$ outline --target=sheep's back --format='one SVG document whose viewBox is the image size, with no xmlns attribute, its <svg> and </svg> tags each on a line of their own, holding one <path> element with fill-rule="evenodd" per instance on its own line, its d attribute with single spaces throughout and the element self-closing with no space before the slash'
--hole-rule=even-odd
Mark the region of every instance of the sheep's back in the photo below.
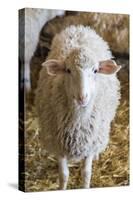
<svg viewBox="0 0 133 200">
<path fill-rule="evenodd" d="M 110 59 L 112 56 L 107 43 L 98 35 L 97 36 L 96 32 L 89 27 L 86 27 L 82 25 L 74 26 L 73 25 L 68 27 L 60 33 L 55 36 L 52 42 L 51 49 L 51 50 L 48 55 L 48 58 L 46 59 L 54 59 L 65 60 L 72 50 L 76 49 L 80 49 L 86 52 L 87 56 L 89 56 L 92 61 L 96 62 L 108 59 Z"/>
</svg>

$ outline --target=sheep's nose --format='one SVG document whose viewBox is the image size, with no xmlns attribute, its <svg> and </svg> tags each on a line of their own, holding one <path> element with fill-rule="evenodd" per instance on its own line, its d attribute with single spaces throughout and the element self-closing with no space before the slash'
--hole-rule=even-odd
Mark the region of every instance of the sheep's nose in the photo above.
<svg viewBox="0 0 133 200">
<path fill-rule="evenodd" d="M 86 94 L 85 95 L 81 95 L 79 96 L 79 100 L 81 103 L 85 103 L 84 102 L 86 99 L 88 95 Z"/>
</svg>

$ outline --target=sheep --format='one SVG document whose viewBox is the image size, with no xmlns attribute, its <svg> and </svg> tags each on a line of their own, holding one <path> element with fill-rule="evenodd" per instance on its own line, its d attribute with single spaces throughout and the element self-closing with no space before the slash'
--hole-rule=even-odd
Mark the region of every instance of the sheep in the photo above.
<svg viewBox="0 0 133 200">
<path fill-rule="evenodd" d="M 56 16 L 60 16 L 64 15 L 64 11 L 62 10 L 51 10 L 31 8 L 27 8 L 19 10 L 19 33 L 20 37 L 19 42 L 19 54 L 20 52 L 19 58 L 21 63 L 25 62 L 24 63 L 24 67 L 25 87 L 27 91 L 30 91 L 31 87 L 30 80 L 30 60 L 33 55 L 35 49 L 37 45 L 39 34 L 40 31 L 43 25 L 46 24 L 47 21 L 50 20 Z M 25 49 L 25 57 L 23 54 Z M 24 62 L 23 60 L 24 58 Z"/>
<path fill-rule="evenodd" d="M 80 25 L 89 26 L 97 32 L 103 39 L 109 43 L 110 47 L 111 50 L 116 53 L 125 54 L 129 54 L 129 15 L 119 14 L 98 13 L 92 12 L 80 12 L 78 13 L 80 14 L 72 16 L 74 15 L 67 16 L 57 17 L 53 19 L 48 22 L 47 27 L 43 26 L 42 29 L 39 42 L 43 46 L 45 41 L 45 46 L 49 46 L 49 44 L 46 44 L 45 36 L 43 35 L 44 31 L 50 34 L 51 35 L 55 35 L 55 34 L 60 32 L 68 26 L 73 25 Z"/>
<path fill-rule="evenodd" d="M 100 13 L 88 12 L 77 12 L 80 14 L 73 16 L 67 16 L 57 17 L 51 20 L 46 24 L 43 26 L 40 35 L 37 47 L 35 51 L 34 55 L 31 60 L 30 69 L 31 85 L 31 89 L 34 97 L 34 92 L 36 88 L 39 74 L 41 67 L 40 63 L 43 62 L 42 60 L 46 59 L 48 52 L 51 48 L 51 43 L 53 38 L 56 34 L 61 32 L 62 30 L 71 25 L 80 25 L 89 26 L 95 30 L 105 41 L 107 41 L 114 56 L 118 57 L 121 56 L 128 56 L 129 52 L 129 15 L 117 14 Z M 73 14 L 75 13 L 73 10 Z"/>
<path fill-rule="evenodd" d="M 92 161 L 98 157 L 100 153 L 104 151 L 107 146 L 109 139 L 109 134 L 111 121 L 113 120 L 119 103 L 120 95 L 120 84 L 117 78 L 116 73 L 120 70 L 121 66 L 118 66 L 114 60 L 112 60 L 112 55 L 108 45 L 96 32 L 89 27 L 85 27 L 81 25 L 76 26 L 72 25 L 63 30 L 54 37 L 49 54 L 46 61 L 42 63 L 42 70 L 41 68 L 35 99 L 35 104 L 40 131 L 40 142 L 43 149 L 45 149 L 56 156 L 59 164 L 59 189 L 66 189 L 69 175 L 68 161 L 72 160 L 74 162 L 83 161 L 82 175 L 83 179 L 83 188 L 90 188 Z"/>
</svg>

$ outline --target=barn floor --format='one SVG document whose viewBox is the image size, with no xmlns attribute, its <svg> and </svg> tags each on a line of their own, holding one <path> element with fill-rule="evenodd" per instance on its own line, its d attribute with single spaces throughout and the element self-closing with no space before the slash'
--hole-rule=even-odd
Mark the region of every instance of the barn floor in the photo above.
<svg viewBox="0 0 133 200">
<path fill-rule="evenodd" d="M 100 154 L 99 160 L 93 161 L 93 172 L 91 184 L 92 188 L 104 187 L 115 186 L 124 186 L 129 184 L 129 75 L 128 71 L 129 67 L 128 64 L 128 60 L 124 59 L 120 59 L 116 61 L 121 63 L 123 67 L 118 75 L 121 83 L 121 92 L 122 94 L 120 106 L 119 106 L 116 117 L 112 124 L 112 127 L 110 135 L 110 141 L 108 146 L 104 153 Z M 37 191 L 58 190 L 58 168 L 56 159 L 51 155 L 44 151 L 43 154 L 39 144 L 37 124 L 34 109 L 33 107 L 27 110 L 26 115 L 25 128 L 26 126 L 25 135 L 25 142 L 26 140 L 25 148 L 25 178 L 26 176 L 25 185 L 26 191 Z M 68 186 L 68 189 L 82 188 L 82 182 L 80 174 L 81 168 L 81 164 L 77 163 L 70 163 L 69 166 L 70 170 L 70 174 Z"/>
</svg>

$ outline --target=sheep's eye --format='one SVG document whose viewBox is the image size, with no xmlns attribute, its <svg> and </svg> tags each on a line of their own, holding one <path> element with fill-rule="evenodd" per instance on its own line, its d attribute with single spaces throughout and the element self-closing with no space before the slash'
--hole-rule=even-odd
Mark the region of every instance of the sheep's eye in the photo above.
<svg viewBox="0 0 133 200">
<path fill-rule="evenodd" d="M 97 69 L 96 70 L 95 68 L 94 73 L 97 73 Z"/>
<path fill-rule="evenodd" d="M 71 70 L 70 69 L 66 69 L 66 72 L 70 74 L 71 72 Z"/>
</svg>

